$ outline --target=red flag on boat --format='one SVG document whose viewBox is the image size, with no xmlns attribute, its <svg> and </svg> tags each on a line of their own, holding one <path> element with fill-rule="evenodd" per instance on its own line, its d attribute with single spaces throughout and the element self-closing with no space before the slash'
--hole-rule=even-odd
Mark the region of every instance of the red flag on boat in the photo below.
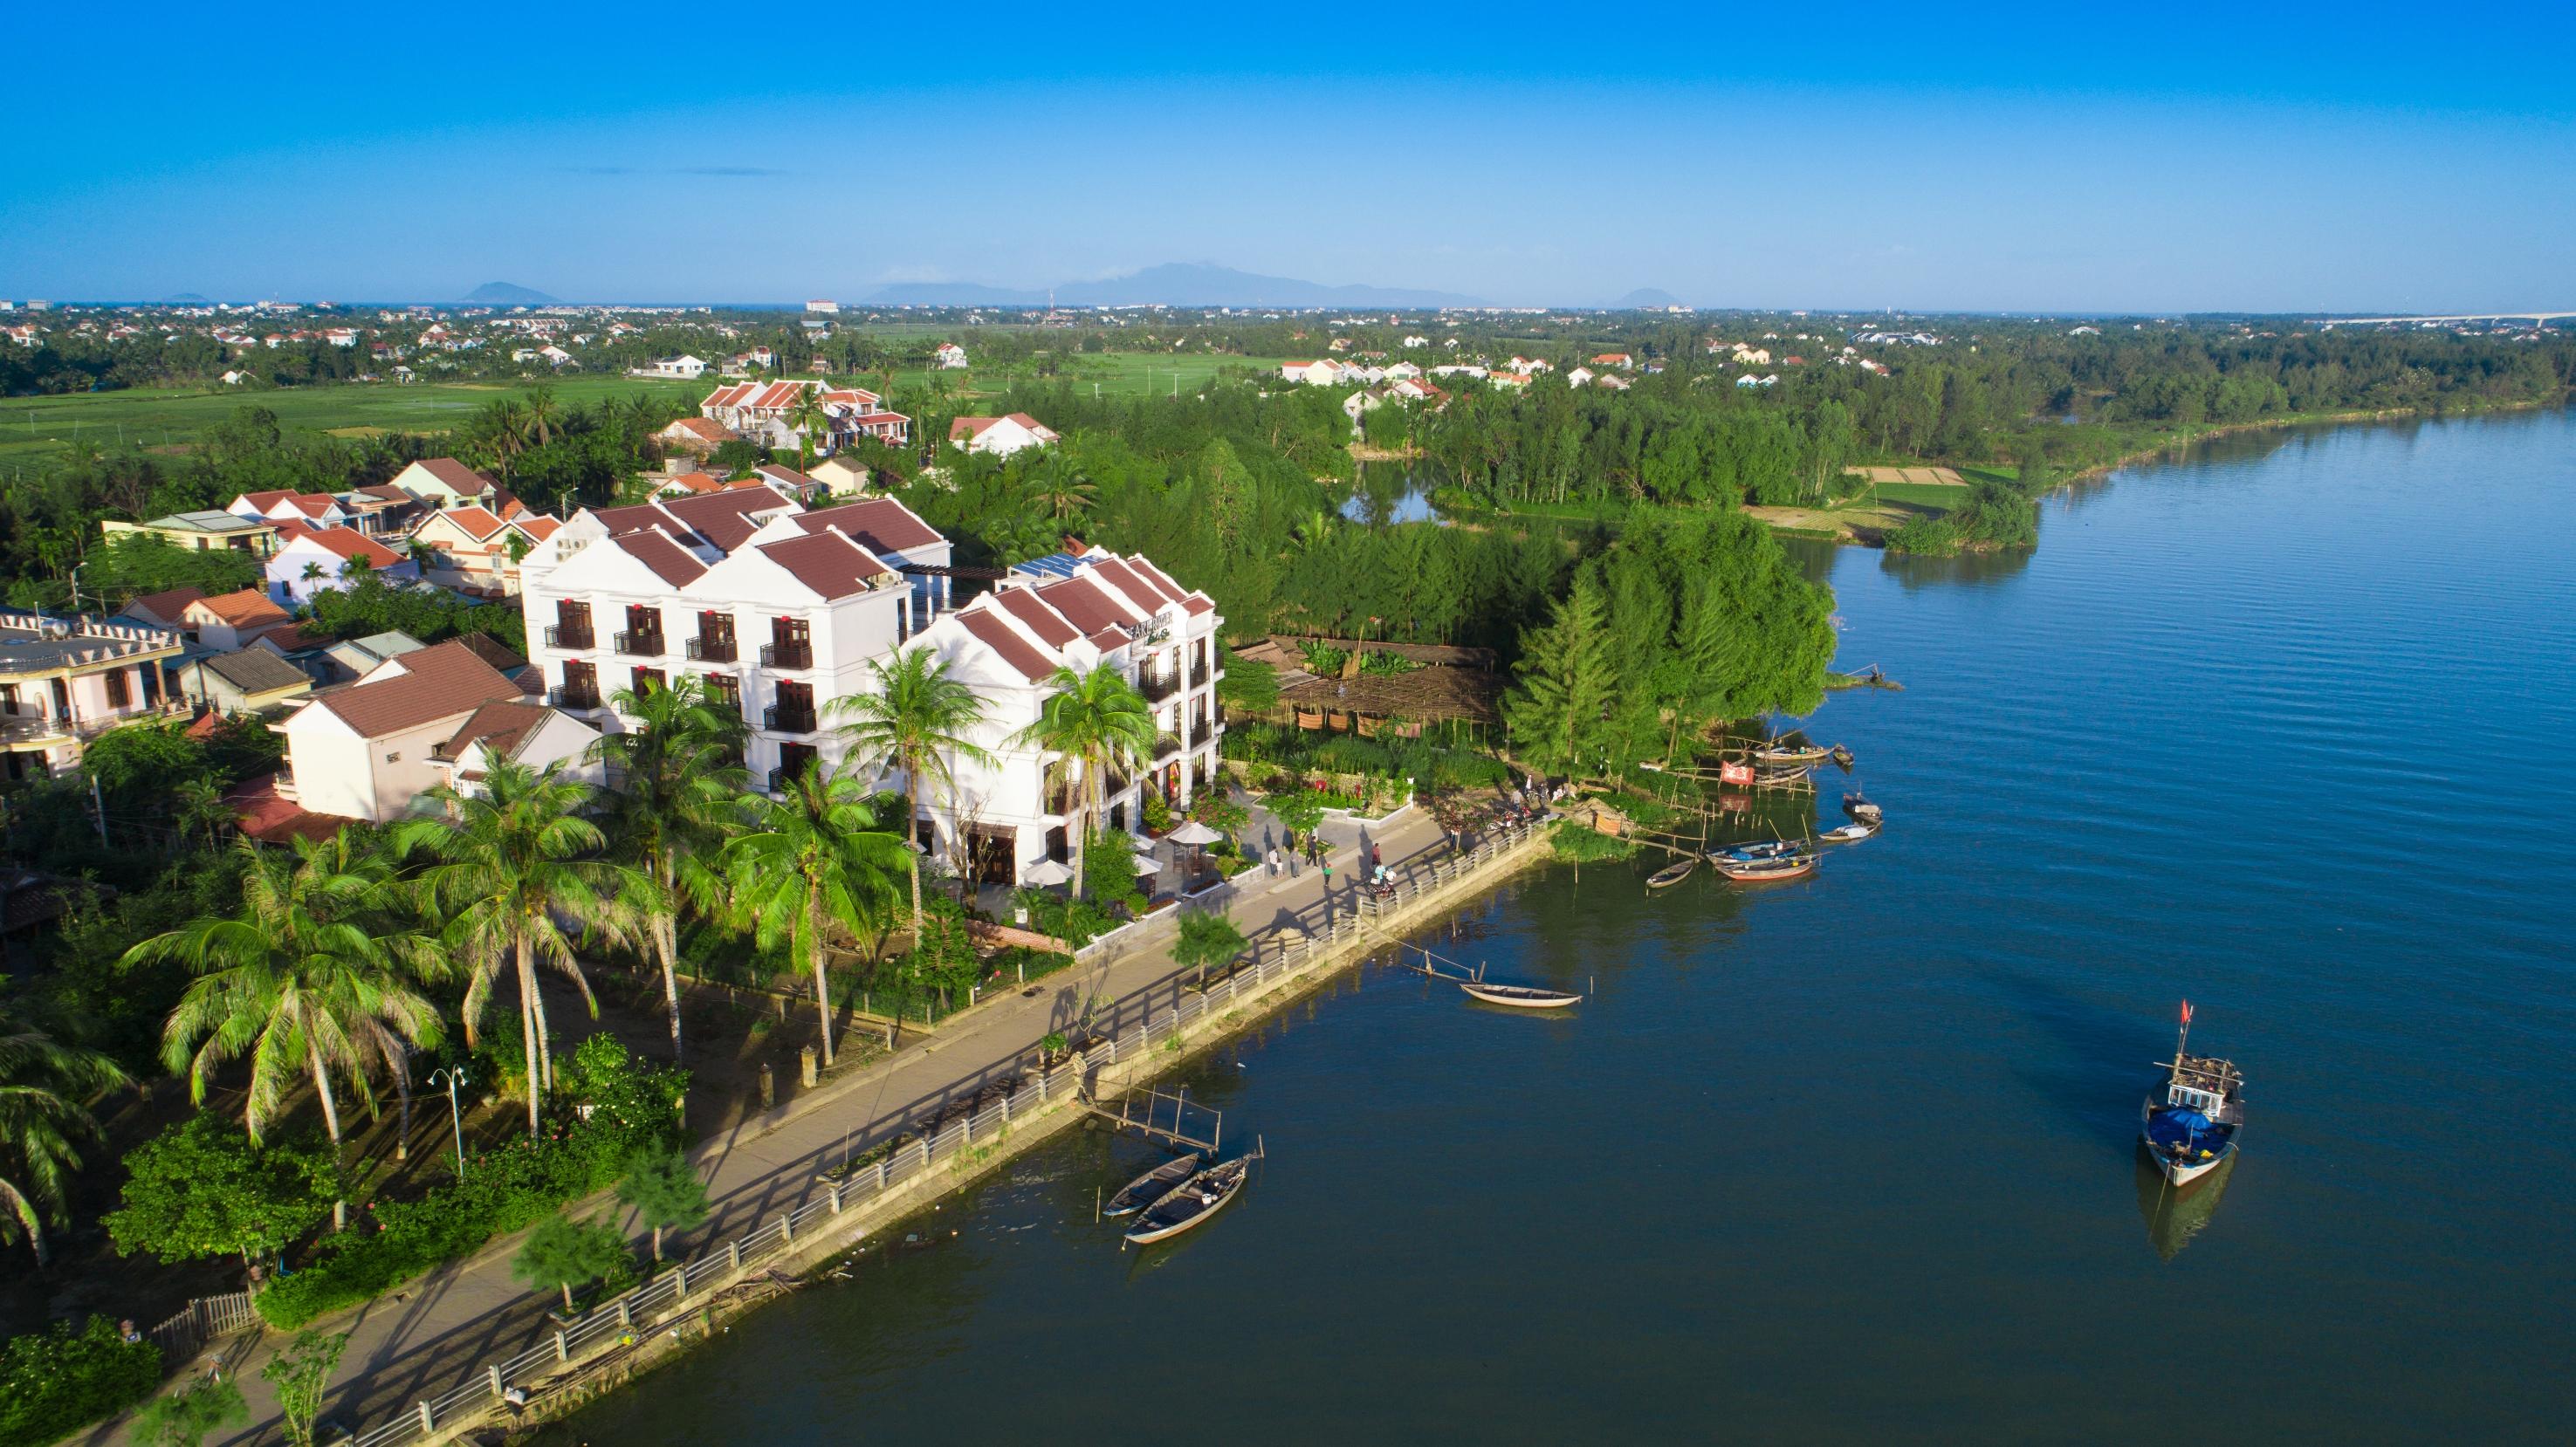
<svg viewBox="0 0 2576 1447">
<path fill-rule="evenodd" d="M 2181 1006 L 2181 1023 L 2186 1026 L 2192 1021 L 2192 1008 L 2186 999 Z"/>
</svg>

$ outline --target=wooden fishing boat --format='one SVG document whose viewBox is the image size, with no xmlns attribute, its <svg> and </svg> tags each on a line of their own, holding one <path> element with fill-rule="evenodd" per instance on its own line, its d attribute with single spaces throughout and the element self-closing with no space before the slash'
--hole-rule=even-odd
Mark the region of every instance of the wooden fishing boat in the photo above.
<svg viewBox="0 0 2576 1447">
<path fill-rule="evenodd" d="M 1682 882 L 1695 870 L 1698 861 L 1694 859 L 1685 859 L 1659 869 L 1649 876 L 1646 882 L 1649 889 L 1663 889 Z"/>
<path fill-rule="evenodd" d="M 1776 744 L 1755 748 L 1751 754 L 1752 760 L 1758 764 L 1771 766 L 1810 765 L 1822 762 L 1831 757 L 1831 750 L 1822 746 L 1810 745 L 1792 746 Z"/>
<path fill-rule="evenodd" d="M 2167 1072 L 2161 1093 L 2150 1093 L 2142 1107 L 2141 1141 L 2168 1182 L 2179 1188 L 2224 1165 L 2234 1155 L 2245 1120 L 2243 1077 L 2231 1061 L 2215 1057 L 2195 1057 L 2186 1053 L 2191 1006 L 2183 1003 L 2176 1053 L 2171 1062 L 2158 1062 Z"/>
<path fill-rule="evenodd" d="M 1578 1003 L 1583 997 L 1577 994 L 1534 987 L 1488 983 L 1480 980 L 1459 981 L 1462 990 L 1470 996 L 1486 1003 L 1524 1009 L 1555 1009 Z"/>
<path fill-rule="evenodd" d="M 1710 851 L 1709 858 L 1714 862 L 1722 864 L 1729 861 L 1745 862 L 1789 856 L 1804 852 L 1805 846 L 1802 842 L 1776 838 L 1770 840 L 1749 842 L 1720 846 Z"/>
<path fill-rule="evenodd" d="M 1868 800 L 1859 792 L 1849 792 L 1844 797 L 1843 806 L 1847 814 L 1857 821 L 1875 826 L 1883 823 L 1883 812 L 1880 806 Z"/>
<path fill-rule="evenodd" d="M 1198 1172 L 1202 1158 L 1199 1152 L 1191 1151 L 1162 1164 L 1135 1179 L 1110 1198 L 1102 1213 L 1105 1217 L 1123 1217 L 1142 1211 Z"/>
<path fill-rule="evenodd" d="M 1847 770 L 1853 765 L 1855 758 L 1852 750 L 1846 745 L 1838 743 L 1830 750 L 1830 756 L 1833 762 Z"/>
<path fill-rule="evenodd" d="M 1878 830 L 1876 825 L 1854 822 L 1825 831 L 1818 836 L 1820 842 L 1832 844 L 1844 844 L 1860 842 L 1873 836 Z"/>
<path fill-rule="evenodd" d="M 1715 868 L 1728 879 L 1741 883 L 1764 883 L 1798 879 L 1813 873 L 1818 866 L 1818 856 L 1808 853 L 1747 861 L 1718 860 L 1714 862 Z"/>
<path fill-rule="evenodd" d="M 1237 1195 L 1248 1177 L 1250 1157 L 1239 1157 L 1198 1172 L 1164 1194 L 1144 1210 L 1134 1226 L 1124 1234 L 1127 1242 L 1142 1245 L 1167 1239 L 1202 1224 Z"/>
</svg>

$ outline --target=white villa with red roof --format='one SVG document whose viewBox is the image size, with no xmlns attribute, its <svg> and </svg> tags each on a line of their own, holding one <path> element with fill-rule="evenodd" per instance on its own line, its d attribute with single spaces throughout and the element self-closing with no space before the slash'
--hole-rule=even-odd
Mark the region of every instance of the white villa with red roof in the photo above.
<svg viewBox="0 0 2576 1447">
<path fill-rule="evenodd" d="M 394 486 L 438 510 L 469 504 L 495 506 L 501 491 L 495 480 L 452 458 L 428 458 L 411 463 L 389 481 Z"/>
<path fill-rule="evenodd" d="M 826 452 L 859 436 L 870 437 L 893 447 L 908 444 L 910 417 L 884 410 L 880 396 L 862 388 L 833 388 L 817 381 L 736 382 L 718 388 L 701 402 L 701 417 L 739 436 L 773 448 L 794 449 L 803 431 L 791 419 L 805 393 L 817 392 L 826 415 L 826 435 L 809 440 L 815 450 Z"/>
<path fill-rule="evenodd" d="M 560 519 L 519 508 L 506 520 L 483 506 L 465 505 L 434 513 L 413 530 L 408 540 L 427 580 L 443 586 L 495 596 L 515 595 L 518 587 L 515 554 L 522 555 L 562 526 Z M 425 559 L 418 554 L 423 548 L 429 552 Z"/>
<path fill-rule="evenodd" d="M 369 569 L 391 580 L 417 580 L 421 570 L 413 561 L 347 527 L 309 528 L 287 523 L 280 528 L 280 547 L 264 562 L 269 595 L 281 604 L 298 605 L 309 603 L 316 593 L 346 587 L 352 572 Z"/>
<path fill-rule="evenodd" d="M 952 420 L 949 437 L 952 446 L 969 452 L 1003 457 L 1028 448 L 1044 446 L 1059 440 L 1059 435 L 1026 413 L 1014 413 L 998 417 L 977 416 L 959 417 Z"/>
<path fill-rule="evenodd" d="M 541 670 L 555 705 L 618 728 L 608 704 L 616 693 L 699 673 L 719 696 L 735 700 L 752 726 L 748 762 L 757 783 L 818 761 L 837 768 L 843 754 L 827 713 L 831 702 L 862 687 L 868 661 L 883 657 L 939 615 L 949 598 L 946 575 L 898 571 L 910 567 L 945 570 L 952 556 L 949 541 L 898 502 L 884 497 L 813 511 L 763 485 L 634 506 L 582 511 L 523 559 L 520 572 L 531 663 Z"/>
<path fill-rule="evenodd" d="M 225 510 L 237 516 L 277 523 L 298 523 L 316 527 L 345 526 L 352 520 L 352 515 L 331 494 L 297 494 L 284 489 L 236 495 Z"/>
<path fill-rule="evenodd" d="M 1083 672 L 1105 661 L 1133 681 L 1154 709 L 1157 743 L 1131 777 L 1112 771 L 1100 790 L 1109 828 L 1138 830 L 1143 792 L 1154 789 L 1177 808 L 1216 775 L 1224 715 L 1216 698 L 1218 613 L 1206 594 L 1184 588 L 1146 559 L 1088 548 L 1018 564 L 994 590 L 933 622 L 906 646 L 934 651 L 981 699 L 986 713 L 973 738 L 994 757 L 990 766 L 955 760 L 957 791 L 953 805 L 933 805 L 935 838 L 923 840 L 933 851 L 962 859 L 977 884 L 1018 885 L 1041 860 L 1070 861 L 1086 805 L 1081 762 L 1019 743 L 1018 735 L 1037 720 L 1057 667 Z"/>
</svg>

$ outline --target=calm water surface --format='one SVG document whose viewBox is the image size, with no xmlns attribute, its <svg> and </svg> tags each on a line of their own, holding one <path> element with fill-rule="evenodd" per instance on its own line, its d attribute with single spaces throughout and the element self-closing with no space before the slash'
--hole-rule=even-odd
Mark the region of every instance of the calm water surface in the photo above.
<svg viewBox="0 0 2576 1447">
<path fill-rule="evenodd" d="M 2565 1442 L 2575 1399 L 2576 990 L 2567 926 L 2576 895 L 2576 565 L 2570 562 L 2576 423 L 2557 415 L 2243 437 L 2052 500 L 2036 557 L 1938 563 L 1819 549 L 1841 601 L 1844 667 L 1882 663 L 1907 691 L 1835 695 L 1813 732 L 1851 743 L 1890 832 L 1832 856 L 1819 879 L 1746 897 L 1704 879 L 1650 900 L 1630 866 L 1534 874 L 1469 915 L 1459 950 L 1512 979 L 1598 982 L 1598 995 L 1564 1021 L 1510 1017 L 1373 969 L 1192 1071 L 1187 1081 L 1272 1157 L 1224 1218 L 1173 1247 L 1123 1253 L 1090 1206 L 1148 1159 L 1135 1143 L 1067 1135 L 929 1220 L 961 1234 L 934 1249 L 862 1257 L 850 1280 L 800 1292 L 564 1428 L 563 1442 L 1165 1440 L 1194 1423 L 1232 1443 L 1652 1440 Z M 2177 1203 L 2138 1168 L 2135 1112 L 2182 996 L 2198 1008 L 2194 1041 L 2247 1069 L 2252 1125 L 2232 1173 Z"/>
</svg>

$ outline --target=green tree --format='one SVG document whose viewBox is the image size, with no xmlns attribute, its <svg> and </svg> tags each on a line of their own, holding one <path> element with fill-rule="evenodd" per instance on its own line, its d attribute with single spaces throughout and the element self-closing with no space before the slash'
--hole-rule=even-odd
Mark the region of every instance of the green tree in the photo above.
<svg viewBox="0 0 2576 1447">
<path fill-rule="evenodd" d="M 1119 670 L 1104 660 L 1085 673 L 1060 665 L 1046 683 L 1049 693 L 1041 706 L 1040 717 L 1016 736 L 1015 742 L 1081 761 L 1085 804 L 1083 836 L 1104 807 L 1103 786 L 1108 769 L 1131 771 L 1153 751 L 1156 729 L 1151 706 Z M 1074 891 L 1081 893 L 1089 851 L 1087 846 L 1074 860 Z"/>
<path fill-rule="evenodd" d="M 440 1034 L 438 1010 L 414 985 L 440 968 L 419 936 L 394 924 L 398 906 L 391 863 L 345 834 L 325 843 L 296 838 L 291 855 L 279 856 L 243 840 L 242 909 L 234 916 L 204 918 L 134 946 L 127 961 L 176 960 L 199 972 L 172 1012 L 165 1030 L 164 1059 L 171 1069 L 188 1074 L 192 1099 L 202 1105 L 213 1072 L 244 1053 L 252 1062 L 244 1122 L 254 1141 L 285 1111 L 291 1089 L 308 1078 L 317 1093 L 335 1162 L 343 1139 L 336 1081 L 364 1091 L 375 1072 L 401 1072 L 410 1047 L 436 1044 Z M 333 1202 L 334 1229 L 346 1225 L 345 1199 Z"/>
<path fill-rule="evenodd" d="M 93 1314 L 78 1328 L 68 1320 L 56 1322 L 49 1330 L 16 1336 L 0 1343 L 0 1443 L 8 1447 L 44 1447 L 146 1398 L 161 1379 L 161 1352 L 150 1340 L 127 1342 L 113 1319 Z"/>
<path fill-rule="evenodd" d="M 1249 941 L 1237 924 L 1222 910 L 1191 911 L 1182 915 L 1172 955 L 1175 962 L 1185 968 L 1195 967 L 1203 984 L 1209 967 L 1232 959 L 1246 947 Z"/>
<path fill-rule="evenodd" d="M 76 1142 L 98 1137 L 98 1126 L 83 1102 L 98 1092 L 132 1083 L 122 1070 L 101 1053 L 66 1044 L 17 1012 L 6 992 L 0 992 L 0 1242 L 14 1241 L 23 1233 L 40 1267 L 46 1260 L 45 1223 L 68 1224 L 71 1177 L 83 1164 Z"/>
<path fill-rule="evenodd" d="M 319 1416 L 325 1394 L 349 1339 L 348 1334 L 327 1335 L 308 1328 L 301 1331 L 261 1369 L 261 1375 L 273 1385 L 283 1424 L 292 1447 L 315 1447 L 314 1425 Z"/>
<path fill-rule="evenodd" d="M 557 1214 L 531 1232 L 512 1262 L 513 1277 L 533 1289 L 561 1291 L 566 1312 L 572 1311 L 574 1288 L 620 1273 L 628 1263 L 625 1240 L 613 1226 L 597 1221 L 579 1221 Z"/>
<path fill-rule="evenodd" d="M 175 1392 L 149 1401 L 135 1413 L 131 1439 L 144 1447 L 197 1447 L 210 1433 L 247 1424 L 249 1412 L 238 1386 L 229 1379 L 202 1376 Z"/>
<path fill-rule="evenodd" d="M 968 737 L 983 720 L 983 703 L 970 687 L 950 675 L 946 661 L 923 647 L 871 662 L 869 683 L 838 701 L 839 731 L 848 746 L 848 767 L 865 776 L 900 770 L 907 807 L 905 836 L 912 841 L 920 834 L 925 791 L 940 803 L 953 801 L 957 759 L 989 766 L 993 756 Z M 912 918 L 917 941 L 924 927 L 919 851 L 908 849 Z"/>
<path fill-rule="evenodd" d="M 631 1156 L 624 1176 L 617 1189 L 619 1199 L 636 1210 L 641 1221 L 651 1230 L 651 1248 L 654 1261 L 660 1262 L 665 1229 L 687 1229 L 704 1222 L 710 1210 L 707 1187 L 682 1151 L 643 1149 Z"/>
<path fill-rule="evenodd" d="M 826 1066 L 834 1060 L 830 993 L 826 965 L 829 934 L 835 926 L 854 935 L 891 915 L 897 898 L 892 882 L 909 863 L 910 854 L 900 836 L 879 829 L 865 788 L 851 777 L 826 775 L 817 767 L 797 775 L 780 798 L 753 798 L 746 830 L 724 846 L 723 859 L 737 917 L 749 921 L 761 950 L 783 948 L 807 962 L 813 974 Z"/>
<path fill-rule="evenodd" d="M 827 429 L 831 418 L 821 398 L 821 387 L 806 383 L 799 390 L 787 413 L 786 422 L 797 434 L 798 467 L 801 472 L 811 466 L 814 435 Z"/>
<path fill-rule="evenodd" d="M 1549 623 L 1524 635 L 1516 690 L 1506 698 L 1503 710 L 1515 750 L 1543 768 L 1574 773 L 1597 760 L 1609 737 L 1606 716 L 1616 696 L 1619 681 L 1612 659 L 1613 643 L 1601 591 L 1590 579 L 1579 577 L 1571 593 L 1553 606 Z"/>
<path fill-rule="evenodd" d="M 615 938 L 627 932 L 629 912 L 619 898 L 645 883 L 636 871 L 601 860 L 606 835 L 583 812 L 593 800 L 589 787 L 562 776 L 559 764 L 541 772 L 504 760 L 491 767 L 479 792 L 469 797 L 445 786 L 429 791 L 451 817 L 406 821 L 393 836 L 403 856 L 425 855 L 435 861 L 420 879 L 423 897 L 451 920 L 441 936 L 471 972 L 462 1012 L 469 1045 L 473 1044 L 493 984 L 503 967 L 511 970 L 517 989 L 525 1058 L 530 1136 L 539 1134 L 543 1097 L 553 1084 L 552 1054 L 537 971 L 541 964 L 570 979 L 595 1019 L 597 1007 L 566 924 L 589 925 Z"/>
<path fill-rule="evenodd" d="M 168 1263 L 238 1254 L 245 1262 L 282 1250 L 318 1222 L 344 1192 L 333 1154 L 317 1142 L 253 1141 L 212 1114 L 199 1114 L 154 1138 L 124 1158 L 130 1175 L 121 1192 L 122 1205 L 103 1220 L 121 1255 L 147 1251 Z"/>
<path fill-rule="evenodd" d="M 616 692 L 611 704 L 632 726 L 603 735 L 594 749 L 616 783 L 610 794 L 612 832 L 623 847 L 642 861 L 645 888 L 627 893 L 662 973 L 674 1062 L 683 1060 L 682 1021 L 677 982 L 678 918 L 685 899 L 709 900 L 720 892 L 707 863 L 742 814 L 746 724 L 739 710 L 715 701 L 698 675 L 686 675 L 668 686 Z"/>
</svg>

